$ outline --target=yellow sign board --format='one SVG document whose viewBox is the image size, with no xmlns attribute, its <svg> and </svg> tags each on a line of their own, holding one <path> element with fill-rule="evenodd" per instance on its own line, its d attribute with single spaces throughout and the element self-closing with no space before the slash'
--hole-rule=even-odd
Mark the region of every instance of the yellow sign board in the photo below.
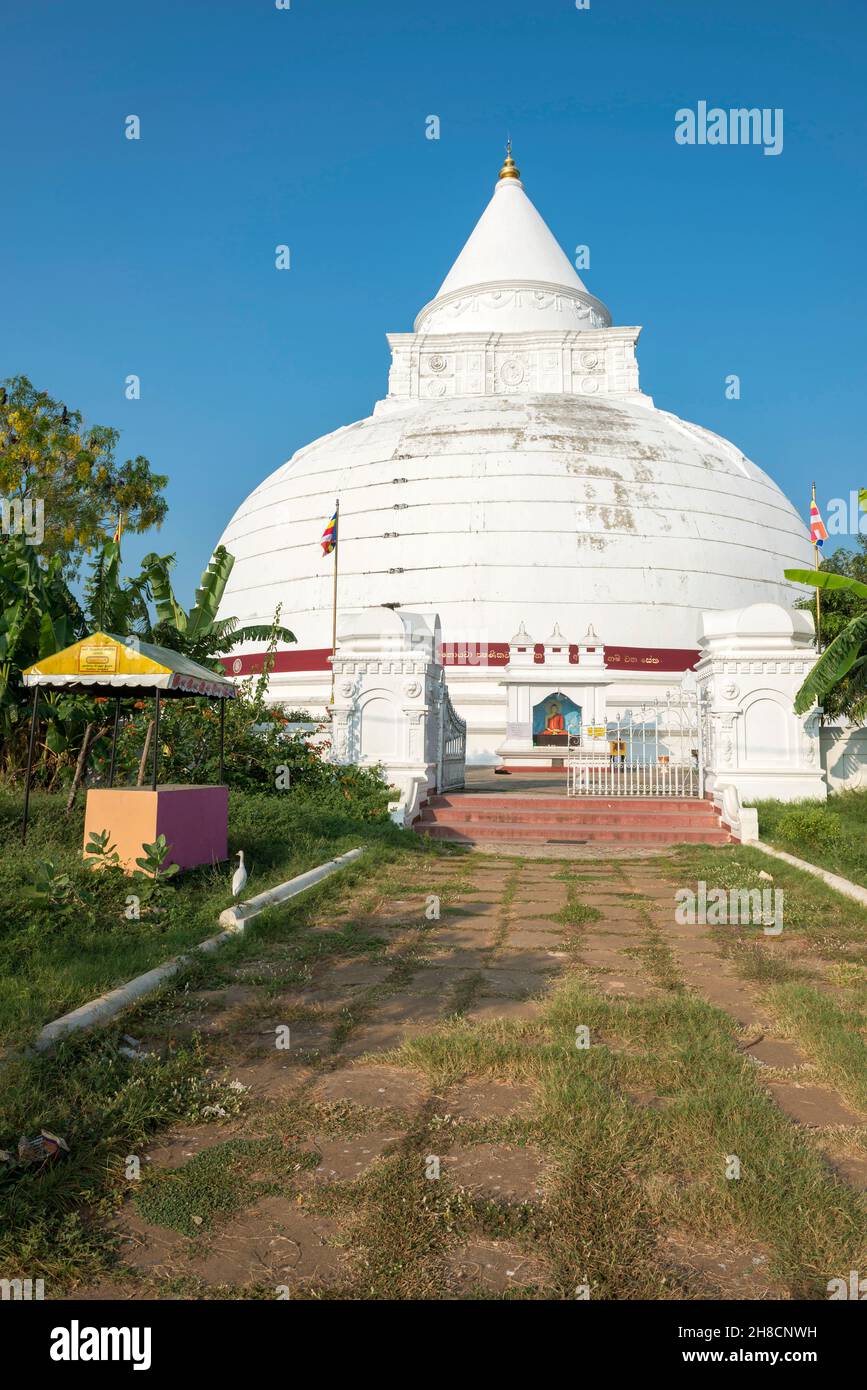
<svg viewBox="0 0 867 1390">
<path fill-rule="evenodd" d="M 78 670 L 80 674 L 116 674 L 118 665 L 118 648 L 114 646 L 91 644 L 82 644 L 79 649 L 78 658 Z"/>
</svg>

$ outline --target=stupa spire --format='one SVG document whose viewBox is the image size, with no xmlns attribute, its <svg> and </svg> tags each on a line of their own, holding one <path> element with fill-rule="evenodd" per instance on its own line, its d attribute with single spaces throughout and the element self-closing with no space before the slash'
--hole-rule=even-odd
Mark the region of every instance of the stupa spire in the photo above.
<svg viewBox="0 0 867 1390">
<path fill-rule="evenodd" d="M 512 155 L 512 150 L 511 139 L 508 138 L 506 148 L 506 158 L 498 176 L 498 180 L 509 179 L 515 179 L 520 180 L 520 171 L 517 167 Z"/>
<path fill-rule="evenodd" d="M 573 264 L 525 192 L 509 141 L 492 197 L 433 300 L 422 309 L 415 322 L 415 331 L 524 331 L 551 329 L 581 330 L 608 326 L 612 320 L 604 304 L 587 291 Z"/>
</svg>

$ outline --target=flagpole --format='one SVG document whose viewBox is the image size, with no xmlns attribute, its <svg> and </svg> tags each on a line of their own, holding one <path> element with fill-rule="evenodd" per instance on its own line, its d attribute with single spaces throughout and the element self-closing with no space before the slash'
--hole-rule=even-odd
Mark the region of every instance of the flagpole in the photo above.
<svg viewBox="0 0 867 1390">
<path fill-rule="evenodd" d="M 820 590 L 818 586 L 816 588 L 816 646 L 817 652 L 821 652 L 821 621 Z M 819 552 L 819 546 L 814 539 L 813 545 L 816 571 L 818 572 L 820 567 Z M 816 497 L 816 486 L 814 481 L 812 487 L 812 504 L 815 505 Z"/>
<path fill-rule="evenodd" d="M 335 681 L 334 658 L 336 654 L 337 624 L 338 569 L 338 557 L 340 537 L 339 518 L 339 498 L 335 504 L 335 532 L 334 557 L 333 592 L 332 635 L 331 689 L 330 704 L 333 708 L 334 701 Z"/>
</svg>

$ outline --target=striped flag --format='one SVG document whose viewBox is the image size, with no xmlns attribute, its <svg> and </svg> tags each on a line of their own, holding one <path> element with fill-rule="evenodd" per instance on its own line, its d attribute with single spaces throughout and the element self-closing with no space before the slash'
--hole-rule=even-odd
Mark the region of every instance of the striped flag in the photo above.
<svg viewBox="0 0 867 1390">
<path fill-rule="evenodd" d="M 321 541 L 323 555 L 329 555 L 336 549 L 337 543 L 337 512 L 335 511 L 324 532 Z"/>
<path fill-rule="evenodd" d="M 116 527 L 112 538 L 115 543 L 120 543 L 124 527 L 124 521 L 123 514 L 119 512 L 118 514 Z"/>
<path fill-rule="evenodd" d="M 817 505 L 814 494 L 811 500 L 810 509 L 810 524 L 811 540 L 814 546 L 821 548 L 824 542 L 828 537 L 828 533 L 826 529 Z"/>
</svg>

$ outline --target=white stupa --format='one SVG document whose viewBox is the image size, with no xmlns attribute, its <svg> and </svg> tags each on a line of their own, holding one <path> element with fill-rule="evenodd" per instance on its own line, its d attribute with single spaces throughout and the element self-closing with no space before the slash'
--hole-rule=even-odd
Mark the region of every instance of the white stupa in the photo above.
<svg viewBox="0 0 867 1390">
<path fill-rule="evenodd" d="M 499 681 L 515 633 L 544 644 L 555 629 L 569 645 L 578 644 L 592 625 L 624 682 L 661 683 L 694 663 L 700 614 L 764 601 L 791 605 L 797 596 L 782 570 L 813 563 L 807 528 L 773 480 L 724 438 L 656 408 L 639 387 L 635 347 L 640 328 L 612 325 L 608 308 L 588 291 L 526 194 L 510 152 L 488 205 L 435 298 L 418 313 L 413 332 L 387 335 L 393 356 L 387 395 L 366 418 L 314 441 L 261 483 L 239 507 L 221 538 L 236 560 L 222 610 L 247 622 L 269 622 L 278 604 L 299 645 L 279 654 L 270 689 L 273 700 L 321 715 L 329 698 L 333 567 L 318 543 L 340 497 L 340 613 L 380 604 L 440 615 L 451 699 L 467 722 L 470 758 L 491 759 L 506 730 L 506 700 Z M 255 668 L 256 648 L 233 661 L 238 674 Z"/>
</svg>

